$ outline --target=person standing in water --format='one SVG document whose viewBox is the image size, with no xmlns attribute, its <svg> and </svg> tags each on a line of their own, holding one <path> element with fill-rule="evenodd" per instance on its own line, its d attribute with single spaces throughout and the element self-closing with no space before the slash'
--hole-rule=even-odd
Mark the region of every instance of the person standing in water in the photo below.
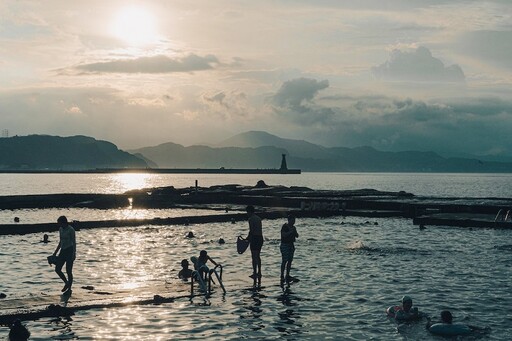
<svg viewBox="0 0 512 341">
<path fill-rule="evenodd" d="M 290 275 L 291 266 L 294 256 L 295 249 L 294 242 L 299 236 L 296 229 L 295 224 L 296 219 L 294 215 L 290 214 L 287 216 L 288 222 L 284 224 L 281 229 L 281 241 L 280 250 L 282 255 L 281 272 L 281 284 L 283 284 L 285 280 L 289 283 L 294 279 Z M 286 271 L 286 278 L 285 275 L 285 269 Z"/>
<path fill-rule="evenodd" d="M 254 279 L 261 278 L 261 260 L 260 256 L 261 250 L 263 244 L 262 223 L 261 218 L 255 214 L 255 210 L 254 206 L 250 205 L 246 207 L 246 211 L 248 215 L 249 233 L 246 239 L 249 240 L 252 259 L 253 274 L 249 276 Z"/>
<path fill-rule="evenodd" d="M 60 249 L 60 252 L 57 258 L 55 271 L 63 281 L 65 285 L 61 291 L 71 293 L 71 289 L 73 282 L 73 264 L 76 257 L 76 240 L 75 231 L 73 227 L 69 225 L 67 218 L 64 216 L 60 216 L 57 221 L 59 225 L 59 235 L 60 239 L 58 245 L 54 253 L 55 256 Z M 66 264 L 67 279 L 62 271 L 64 264 Z"/>
</svg>

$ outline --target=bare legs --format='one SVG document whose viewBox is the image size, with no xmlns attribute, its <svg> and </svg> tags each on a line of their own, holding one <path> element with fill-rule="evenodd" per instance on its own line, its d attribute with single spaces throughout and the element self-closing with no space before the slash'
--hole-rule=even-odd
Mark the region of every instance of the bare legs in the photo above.
<svg viewBox="0 0 512 341">
<path fill-rule="evenodd" d="M 67 279 L 62 270 L 64 264 L 63 262 L 59 262 L 56 266 L 55 271 L 65 284 L 64 288 L 61 290 L 64 292 L 70 290 L 73 282 L 73 276 L 72 272 L 73 266 L 73 261 L 67 261 L 65 262 L 66 266 L 66 269 Z"/>
<path fill-rule="evenodd" d="M 291 260 L 287 261 L 283 260 L 281 264 L 281 282 L 284 282 L 285 277 L 286 279 L 289 279 L 290 277 L 290 273 L 292 261 Z M 285 276 L 285 269 L 286 270 L 286 278 Z"/>
<path fill-rule="evenodd" d="M 255 278 L 257 277 L 261 278 L 261 261 L 260 254 L 261 250 L 253 249 L 251 249 L 252 262 L 253 270 L 253 274 L 251 277 Z"/>
</svg>

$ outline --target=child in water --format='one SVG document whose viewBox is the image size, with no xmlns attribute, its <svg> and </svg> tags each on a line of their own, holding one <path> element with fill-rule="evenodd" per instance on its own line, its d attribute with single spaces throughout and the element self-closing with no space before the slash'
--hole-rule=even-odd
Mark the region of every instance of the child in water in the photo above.
<svg viewBox="0 0 512 341">
<path fill-rule="evenodd" d="M 413 302 L 411 297 L 407 296 L 403 296 L 402 301 L 402 306 L 393 306 L 388 308 L 386 312 L 387 312 L 388 316 L 395 318 L 397 321 L 402 322 L 412 321 L 420 319 L 424 315 L 419 312 L 417 307 L 413 307 Z"/>
<path fill-rule="evenodd" d="M 199 257 L 192 256 L 191 259 L 194 264 L 194 268 L 198 272 L 192 275 L 196 278 L 200 284 L 202 289 L 206 291 L 205 276 L 207 274 L 215 274 L 223 291 L 226 292 L 226 291 L 222 283 L 222 266 L 216 262 L 209 256 L 208 257 L 207 251 L 203 250 L 200 253 Z M 221 269 L 221 273 L 220 277 L 215 269 L 210 270 L 206 264 L 209 261 L 214 264 L 215 267 L 219 266 Z M 215 283 L 212 278 L 212 283 L 216 284 Z"/>
<path fill-rule="evenodd" d="M 179 271 L 178 276 L 179 278 L 184 280 L 188 280 L 192 275 L 193 270 L 191 269 L 189 269 L 189 263 L 187 259 L 183 259 L 181 262 L 182 269 Z"/>
<path fill-rule="evenodd" d="M 209 260 L 215 266 L 219 265 L 209 256 L 208 255 L 206 250 L 201 250 L 200 253 L 199 258 L 198 256 L 197 261 L 195 264 L 195 268 L 199 273 L 199 274 L 202 278 L 206 272 L 207 273 L 210 271 L 207 265 L 206 265 Z"/>
</svg>

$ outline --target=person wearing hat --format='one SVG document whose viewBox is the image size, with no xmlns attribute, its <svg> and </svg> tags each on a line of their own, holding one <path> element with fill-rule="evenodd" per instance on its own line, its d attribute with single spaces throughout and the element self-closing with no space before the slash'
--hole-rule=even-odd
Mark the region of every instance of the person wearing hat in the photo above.
<svg viewBox="0 0 512 341">
<path fill-rule="evenodd" d="M 409 296 L 402 296 L 402 306 L 395 306 L 389 307 L 386 311 L 389 316 L 394 318 L 398 321 L 404 322 L 405 321 L 409 321 L 418 320 L 422 316 L 418 311 L 418 307 L 413 307 L 413 299 Z"/>
</svg>

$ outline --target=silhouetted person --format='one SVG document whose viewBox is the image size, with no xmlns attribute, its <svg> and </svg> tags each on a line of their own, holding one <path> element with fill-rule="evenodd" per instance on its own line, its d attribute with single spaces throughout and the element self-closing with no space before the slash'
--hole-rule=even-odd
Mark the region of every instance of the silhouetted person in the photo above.
<svg viewBox="0 0 512 341">
<path fill-rule="evenodd" d="M 44 234 L 43 237 L 42 243 L 43 241 L 43 243 L 47 243 L 49 242 L 49 238 L 48 234 Z"/>
<path fill-rule="evenodd" d="M 19 217 L 15 217 L 14 220 L 15 223 L 19 223 L 20 222 L 20 218 Z"/>
<path fill-rule="evenodd" d="M 60 216 L 57 221 L 59 225 L 59 236 L 60 238 L 59 243 L 54 253 L 55 256 L 60 248 L 60 252 L 57 258 L 55 271 L 63 281 L 65 284 L 61 292 L 71 292 L 71 288 L 73 283 L 73 276 L 72 272 L 73 268 L 73 264 L 76 257 L 76 241 L 75 230 L 68 223 L 66 216 Z M 66 264 L 67 279 L 62 271 L 63 264 Z"/>
<path fill-rule="evenodd" d="M 253 274 L 249 276 L 254 279 L 261 278 L 261 259 L 260 254 L 263 243 L 262 224 L 261 218 L 255 214 L 254 206 L 250 205 L 246 207 L 246 211 L 248 215 L 249 233 L 246 239 L 249 240 L 251 252 L 252 260 Z"/>
<path fill-rule="evenodd" d="M 188 280 L 192 275 L 193 270 L 189 268 L 189 263 L 187 259 L 183 259 L 181 262 L 181 264 L 182 268 L 178 274 L 178 277 L 181 279 Z"/>
<path fill-rule="evenodd" d="M 402 296 L 402 305 L 389 307 L 386 312 L 387 312 L 388 316 L 395 318 L 398 322 L 404 322 L 418 320 L 424 314 L 419 313 L 418 308 L 413 306 L 413 301 L 411 297 L 407 296 Z"/>
<path fill-rule="evenodd" d="M 195 237 L 192 231 L 188 232 L 188 233 L 186 237 L 187 238 L 194 238 Z"/>
<path fill-rule="evenodd" d="M 200 253 L 199 258 L 198 256 L 197 261 L 195 264 L 195 268 L 199 273 L 200 276 L 203 277 L 205 273 L 209 273 L 209 269 L 207 265 L 208 260 L 209 261 L 215 266 L 219 265 L 209 256 L 208 255 L 206 250 L 201 250 Z"/>
<path fill-rule="evenodd" d="M 478 332 L 480 333 L 489 331 L 489 329 L 475 326 L 468 325 L 461 323 L 453 323 L 453 317 L 450 311 L 445 310 L 440 313 L 441 321 L 436 323 L 432 323 L 429 317 L 426 325 L 426 329 L 433 334 L 442 336 L 447 337 L 452 337 L 459 336 L 468 335 L 474 332 Z"/>
<path fill-rule="evenodd" d="M 282 257 L 281 270 L 281 285 L 285 281 L 289 282 L 293 279 L 290 275 L 291 266 L 294 256 L 295 249 L 294 242 L 299 236 L 296 229 L 295 224 L 296 219 L 294 215 L 289 214 L 287 223 L 283 224 L 281 231 L 281 242 L 280 249 Z M 286 278 L 285 275 L 285 269 L 286 271 Z"/>
<path fill-rule="evenodd" d="M 24 341 L 28 340 L 30 336 L 30 332 L 28 330 L 25 326 L 21 324 L 20 320 L 16 320 L 10 327 L 10 330 L 8 336 L 8 340 L 11 341 Z"/>
</svg>

